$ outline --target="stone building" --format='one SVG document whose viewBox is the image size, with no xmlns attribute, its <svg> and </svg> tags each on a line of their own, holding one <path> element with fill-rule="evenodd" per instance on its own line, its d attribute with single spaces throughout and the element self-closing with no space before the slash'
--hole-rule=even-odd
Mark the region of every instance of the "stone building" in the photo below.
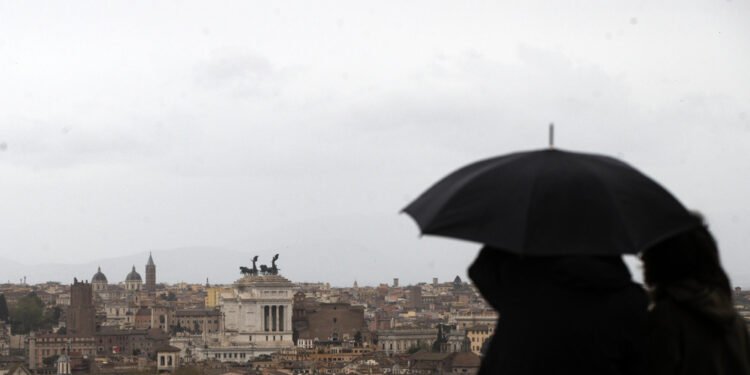
<svg viewBox="0 0 750 375">
<path fill-rule="evenodd" d="M 312 299 L 305 299 L 304 294 L 300 292 L 295 295 L 293 315 L 293 325 L 297 346 L 304 348 L 312 348 L 315 342 L 330 342 L 334 343 L 358 341 L 362 344 L 371 342 L 371 335 L 364 318 L 364 307 L 351 305 L 346 303 L 320 303 Z"/>
<path fill-rule="evenodd" d="M 220 311 L 223 316 L 223 324 L 218 334 L 212 335 L 205 346 L 196 350 L 197 359 L 214 359 L 222 361 L 245 362 L 261 354 L 271 354 L 286 348 L 294 348 L 292 324 L 292 301 L 294 284 L 280 275 L 248 275 L 234 282 L 231 292 L 220 294 Z"/>
<path fill-rule="evenodd" d="M 96 353 L 96 347 L 93 335 L 89 336 L 73 336 L 53 334 L 43 334 L 39 335 L 33 335 L 28 338 L 28 357 L 30 369 L 37 369 L 43 366 L 43 359 L 57 355 L 61 355 L 70 352 L 76 352 L 88 356 L 94 356 Z"/>
<path fill-rule="evenodd" d="M 176 347 L 167 345 L 157 349 L 157 373 L 168 372 L 174 372 L 177 368 L 179 364 L 179 354 L 181 350 Z"/>
<path fill-rule="evenodd" d="M 465 329 L 468 339 L 470 346 L 470 351 L 478 355 L 481 355 L 481 351 L 484 344 L 492 335 L 494 332 L 494 326 L 484 325 L 476 325 Z"/>
<path fill-rule="evenodd" d="M 453 323 L 455 323 L 458 329 L 465 329 L 473 326 L 480 325 L 485 325 L 495 327 L 498 321 L 498 316 L 495 312 L 490 314 L 481 314 L 461 315 L 457 315 L 453 317 Z"/>
<path fill-rule="evenodd" d="M 97 355 L 105 355 L 111 353 L 118 353 L 126 355 L 133 355 L 136 353 L 144 353 L 148 355 L 155 355 L 155 348 L 165 345 L 169 342 L 169 336 L 158 330 L 134 329 L 124 330 L 112 327 L 105 327 L 94 335 Z"/>
<path fill-rule="evenodd" d="M 431 347 L 437 338 L 438 333 L 438 329 L 434 328 L 408 328 L 404 329 L 381 330 L 377 332 L 378 338 L 378 344 L 381 350 L 389 355 L 405 353 L 411 348 L 425 346 Z"/>
<path fill-rule="evenodd" d="M 96 326 L 95 315 L 95 308 L 92 299 L 92 285 L 87 282 L 80 282 L 74 278 L 74 283 L 71 287 L 70 291 L 71 299 L 71 303 L 66 312 L 66 320 L 67 334 L 72 335 L 92 336 L 95 331 Z"/>
<path fill-rule="evenodd" d="M 419 286 L 411 286 L 408 288 L 407 301 L 407 305 L 410 309 L 414 309 L 418 311 L 422 309 L 423 307 L 422 292 L 422 288 Z"/>
<path fill-rule="evenodd" d="M 221 312 L 214 309 L 180 309 L 171 311 L 170 328 L 184 330 L 195 333 L 202 333 L 206 330 L 206 333 L 215 333 L 219 331 L 221 318 Z"/>
<path fill-rule="evenodd" d="M 145 289 L 148 293 L 154 295 L 156 288 L 156 267 L 150 252 L 149 256 L 148 261 L 146 265 L 146 280 Z"/>
</svg>

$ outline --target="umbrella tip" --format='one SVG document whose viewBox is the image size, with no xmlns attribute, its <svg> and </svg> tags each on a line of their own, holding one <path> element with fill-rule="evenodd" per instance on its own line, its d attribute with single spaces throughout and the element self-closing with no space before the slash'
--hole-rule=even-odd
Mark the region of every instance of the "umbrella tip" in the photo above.
<svg viewBox="0 0 750 375">
<path fill-rule="evenodd" d="M 549 149 L 554 149 L 554 123 L 550 123 L 549 126 Z"/>
</svg>

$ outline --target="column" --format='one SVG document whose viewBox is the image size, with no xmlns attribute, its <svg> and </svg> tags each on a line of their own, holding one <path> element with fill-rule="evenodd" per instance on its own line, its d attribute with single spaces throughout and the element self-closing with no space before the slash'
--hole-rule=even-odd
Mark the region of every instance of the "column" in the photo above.
<svg viewBox="0 0 750 375">
<path fill-rule="evenodd" d="M 284 306 L 280 305 L 278 308 L 278 317 L 279 327 L 279 331 L 284 331 Z"/>
<path fill-rule="evenodd" d="M 271 331 L 277 332 L 276 331 L 276 305 L 272 306 L 271 307 L 271 320 L 272 322 L 271 327 Z"/>
<path fill-rule="evenodd" d="M 263 327 L 264 331 L 269 331 L 269 316 L 270 312 L 269 310 L 269 306 L 265 306 L 263 307 L 264 313 Z"/>
</svg>

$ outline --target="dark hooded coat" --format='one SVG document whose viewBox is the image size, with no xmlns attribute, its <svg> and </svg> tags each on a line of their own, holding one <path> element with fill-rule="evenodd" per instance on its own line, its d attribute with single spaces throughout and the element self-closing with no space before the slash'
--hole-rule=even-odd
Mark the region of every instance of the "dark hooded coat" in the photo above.
<svg viewBox="0 0 750 375">
<path fill-rule="evenodd" d="M 654 295 L 654 304 L 649 315 L 649 333 L 648 366 L 649 374 L 670 375 L 710 374 L 715 375 L 739 375 L 750 374 L 750 346 L 747 328 L 744 321 L 735 310 L 729 296 L 714 288 L 709 288 L 693 281 L 686 281 L 659 289 Z"/>
<path fill-rule="evenodd" d="M 495 333 L 483 358 L 479 374 L 500 374 L 507 375 L 530 374 L 559 374 L 594 375 L 643 374 L 646 338 L 647 296 L 642 287 L 632 282 L 629 272 L 620 257 L 521 257 L 507 252 L 485 247 L 469 269 L 469 274 L 481 293 L 500 315 Z"/>
</svg>

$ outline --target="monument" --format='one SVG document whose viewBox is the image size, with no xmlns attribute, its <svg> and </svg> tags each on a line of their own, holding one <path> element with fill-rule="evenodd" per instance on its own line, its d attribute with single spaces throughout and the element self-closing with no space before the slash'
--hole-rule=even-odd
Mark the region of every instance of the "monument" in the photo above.
<svg viewBox="0 0 750 375">
<path fill-rule="evenodd" d="M 292 308 L 295 286 L 292 282 L 280 275 L 276 262 L 279 257 L 277 253 L 272 260 L 271 266 L 261 265 L 259 270 L 256 264 L 258 257 L 253 258 L 253 268 L 240 267 L 242 277 L 233 284 L 231 291 L 219 294 L 220 310 L 223 316 L 223 325 L 217 335 L 207 341 L 204 347 L 199 350 L 199 359 L 215 359 L 223 361 L 245 362 L 261 354 L 271 354 L 286 348 L 294 347 L 292 336 Z"/>
</svg>

